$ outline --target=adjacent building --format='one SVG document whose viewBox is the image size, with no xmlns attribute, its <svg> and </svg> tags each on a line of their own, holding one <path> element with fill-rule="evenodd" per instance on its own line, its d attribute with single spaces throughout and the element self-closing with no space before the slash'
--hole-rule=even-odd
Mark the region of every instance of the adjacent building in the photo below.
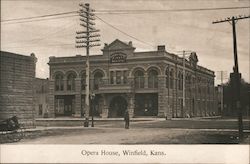
<svg viewBox="0 0 250 164">
<path fill-rule="evenodd" d="M 102 50 L 102 54 L 90 56 L 90 75 L 91 109 L 90 114 L 104 118 L 123 117 L 124 111 L 128 109 L 131 117 L 165 117 L 169 118 L 182 117 L 200 117 L 216 115 L 217 111 L 215 107 L 217 104 L 214 86 L 214 72 L 204 67 L 198 65 L 198 58 L 195 52 L 191 53 L 189 59 L 185 59 L 185 77 L 183 73 L 183 58 L 166 51 L 165 46 L 161 45 L 156 51 L 135 52 L 136 47 L 133 47 L 132 42 L 126 43 L 117 39 L 109 44 L 105 44 Z M 86 78 L 85 68 L 86 56 L 77 55 L 66 57 L 50 57 L 49 62 L 50 73 L 49 82 L 49 104 L 48 113 L 49 117 L 80 117 L 85 115 L 85 86 Z M 183 80 L 185 80 L 185 85 L 183 89 Z M 185 107 L 183 104 L 183 97 L 185 100 Z M 185 90 L 185 96 L 182 95 Z"/>
<path fill-rule="evenodd" d="M 34 95 L 35 105 L 35 109 L 36 113 L 35 117 L 38 118 L 48 117 L 48 112 L 49 106 L 48 104 L 49 100 L 48 96 L 49 90 L 49 80 L 47 79 L 35 78 L 34 89 L 35 94 Z"/>
<path fill-rule="evenodd" d="M 37 60 L 34 54 L 29 55 L 31 56 L 26 56 L 9 52 L 1 51 L 0 56 L 0 120 L 4 120 L 13 116 L 18 116 L 19 122 L 23 124 L 27 127 L 35 127 L 35 121 L 34 117 L 35 113 L 33 85 L 34 83 L 36 62 Z"/>
</svg>

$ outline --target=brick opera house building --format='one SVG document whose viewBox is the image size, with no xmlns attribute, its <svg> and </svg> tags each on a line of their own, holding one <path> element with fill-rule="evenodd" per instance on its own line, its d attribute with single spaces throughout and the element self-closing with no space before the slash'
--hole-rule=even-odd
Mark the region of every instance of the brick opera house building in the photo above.
<svg viewBox="0 0 250 164">
<path fill-rule="evenodd" d="M 103 54 L 99 55 L 90 56 L 90 83 L 91 105 L 94 115 L 105 118 L 123 117 L 124 111 L 128 109 L 131 117 L 165 117 L 169 118 L 180 117 L 198 117 L 209 116 L 217 114 L 216 105 L 216 96 L 214 90 L 214 72 L 201 66 L 197 65 L 198 59 L 196 53 L 192 53 L 187 61 L 186 58 L 185 73 L 185 108 L 182 107 L 183 89 L 183 59 L 174 54 L 169 53 L 165 50 L 165 46 L 158 46 L 157 51 L 136 52 L 131 42 L 125 43 L 117 39 L 110 44 L 105 44 L 102 50 Z M 49 117 L 59 117 L 64 116 L 77 117 L 84 116 L 85 94 L 85 66 L 86 57 L 79 55 L 67 57 L 50 57 L 49 64 L 50 68 L 49 89 Z"/>
</svg>

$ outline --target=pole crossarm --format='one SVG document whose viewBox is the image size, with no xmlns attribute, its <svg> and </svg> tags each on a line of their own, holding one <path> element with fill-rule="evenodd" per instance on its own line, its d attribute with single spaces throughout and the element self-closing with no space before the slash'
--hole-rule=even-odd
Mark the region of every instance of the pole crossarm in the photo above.
<svg viewBox="0 0 250 164">
<path fill-rule="evenodd" d="M 229 17 L 223 20 L 218 20 L 211 23 L 215 24 L 220 23 L 233 21 L 233 17 L 231 18 Z M 250 14 L 249 16 L 241 16 L 241 15 L 237 17 L 234 17 L 234 20 L 238 20 L 250 18 Z"/>
</svg>

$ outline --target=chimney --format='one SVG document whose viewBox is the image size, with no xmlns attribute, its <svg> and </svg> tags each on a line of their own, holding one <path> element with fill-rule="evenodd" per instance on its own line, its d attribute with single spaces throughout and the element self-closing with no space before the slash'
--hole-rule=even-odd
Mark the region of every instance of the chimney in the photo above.
<svg viewBox="0 0 250 164">
<path fill-rule="evenodd" d="M 132 46 L 132 41 L 129 41 L 128 45 L 129 43 L 129 46 L 133 47 Z"/>
<path fill-rule="evenodd" d="M 158 45 L 157 50 L 160 51 L 165 51 L 165 45 Z"/>
</svg>

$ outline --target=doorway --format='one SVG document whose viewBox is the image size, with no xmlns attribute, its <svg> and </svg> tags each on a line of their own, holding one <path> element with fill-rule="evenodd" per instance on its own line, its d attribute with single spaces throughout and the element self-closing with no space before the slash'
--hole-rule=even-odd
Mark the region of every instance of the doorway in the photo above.
<svg viewBox="0 0 250 164">
<path fill-rule="evenodd" d="M 123 117 L 125 112 L 127 108 L 127 103 L 126 99 L 121 96 L 117 96 L 113 98 L 110 103 L 108 117 L 110 118 Z"/>
</svg>

